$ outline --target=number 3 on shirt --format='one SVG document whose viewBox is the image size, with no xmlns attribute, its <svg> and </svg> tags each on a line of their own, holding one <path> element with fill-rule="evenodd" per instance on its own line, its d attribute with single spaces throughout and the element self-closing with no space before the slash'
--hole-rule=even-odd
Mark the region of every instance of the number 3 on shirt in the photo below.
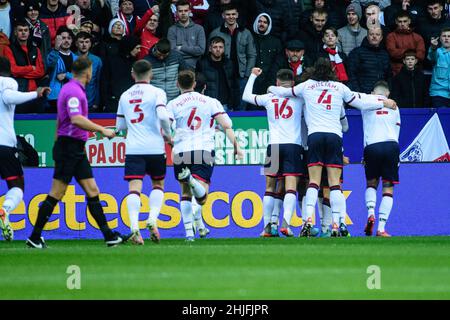
<svg viewBox="0 0 450 320">
<path fill-rule="evenodd" d="M 280 107 L 279 104 L 279 99 L 273 99 L 272 102 L 274 104 L 275 110 L 275 119 L 279 119 L 280 115 L 283 119 L 287 119 L 291 117 L 293 113 L 292 107 L 287 105 L 289 98 L 285 98 L 285 100 L 284 98 Z M 287 113 L 283 113 L 286 109 Z"/>
<path fill-rule="evenodd" d="M 317 103 L 321 104 L 325 104 L 326 106 L 326 110 L 331 110 L 331 105 L 332 95 L 330 94 L 327 96 L 325 100 L 324 99 L 325 95 L 326 95 L 328 90 L 323 90 L 323 91 L 319 97 Z"/>
<path fill-rule="evenodd" d="M 142 109 L 140 109 L 140 105 L 142 102 L 142 100 L 140 99 L 133 99 L 135 100 L 131 100 L 128 102 L 132 105 L 135 105 L 134 110 L 134 112 L 138 114 L 138 117 L 134 119 L 131 119 L 131 123 L 133 124 L 138 123 L 143 121 L 144 117 L 144 113 Z"/>
<path fill-rule="evenodd" d="M 189 116 L 187 125 L 188 125 L 189 128 L 194 131 L 200 128 L 201 124 L 201 118 L 195 115 L 197 108 L 193 108 Z"/>
</svg>

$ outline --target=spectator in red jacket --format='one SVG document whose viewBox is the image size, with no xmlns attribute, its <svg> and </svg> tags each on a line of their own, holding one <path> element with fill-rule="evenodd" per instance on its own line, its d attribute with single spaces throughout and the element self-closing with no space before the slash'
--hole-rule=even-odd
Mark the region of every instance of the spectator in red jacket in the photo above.
<svg viewBox="0 0 450 320">
<path fill-rule="evenodd" d="M 138 59 L 142 59 L 147 56 L 150 50 L 159 40 L 159 38 L 156 33 L 159 25 L 159 6 L 155 6 L 152 8 L 147 10 L 143 17 L 138 21 L 134 33 L 141 38 L 140 39 L 141 49 L 138 55 Z"/>
<path fill-rule="evenodd" d="M 59 27 L 66 26 L 66 23 L 69 16 L 67 13 L 67 8 L 60 3 L 59 0 L 46 0 L 44 4 L 40 10 L 40 19 L 48 26 L 50 33 L 51 44 L 53 48 L 55 43 L 56 33 Z"/>
<path fill-rule="evenodd" d="M 397 24 L 396 30 L 388 34 L 386 40 L 386 47 L 390 57 L 392 70 L 394 75 L 398 74 L 402 68 L 404 55 L 406 51 L 411 50 L 416 52 L 416 57 L 419 61 L 419 63 L 423 61 L 425 57 L 425 46 L 423 38 L 418 34 L 412 31 L 411 26 L 411 19 L 409 13 L 406 11 L 400 11 L 397 15 L 395 20 L 396 26 Z"/>
<path fill-rule="evenodd" d="M 30 29 L 27 22 L 23 20 L 17 22 L 14 29 L 14 41 L 13 39 L 9 47 L 5 48 L 5 55 L 11 63 L 11 74 L 18 83 L 18 90 L 22 92 L 28 92 L 35 91 L 40 85 L 45 73 L 43 59 L 40 50 L 30 39 Z M 16 106 L 16 112 L 20 113 L 43 112 L 42 98 L 38 100 L 35 100 Z"/>
</svg>

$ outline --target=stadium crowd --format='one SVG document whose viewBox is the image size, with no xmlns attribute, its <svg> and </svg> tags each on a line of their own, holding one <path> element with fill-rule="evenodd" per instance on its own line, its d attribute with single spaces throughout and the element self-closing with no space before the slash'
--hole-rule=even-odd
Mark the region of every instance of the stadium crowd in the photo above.
<svg viewBox="0 0 450 320">
<path fill-rule="evenodd" d="M 329 58 L 339 80 L 355 91 L 370 93 L 378 80 L 385 80 L 390 84 L 391 97 L 397 101 L 399 106 L 412 108 L 450 106 L 450 29 L 449 0 L 352 0 L 110 0 L 0 0 L 0 55 L 7 57 L 11 63 L 12 74 L 22 92 L 34 91 L 38 86 L 49 86 L 52 90 L 49 95 L 17 106 L 16 113 L 56 113 L 56 101 L 61 87 L 72 78 L 71 66 L 78 57 L 86 56 L 92 61 L 93 73 L 92 79 L 86 89 L 90 112 L 117 112 L 118 100 L 122 93 L 134 83 L 130 72 L 132 64 L 138 59 L 146 59 L 152 64 L 153 72 L 152 84 L 166 92 L 169 101 L 181 94 L 176 84 L 178 72 L 190 68 L 207 83 L 205 94 L 218 99 L 227 110 L 241 111 L 259 109 L 242 101 L 242 95 L 253 66 L 264 70 L 255 83 L 255 94 L 265 93 L 270 85 L 275 83 L 277 71 L 282 68 L 292 69 L 297 78 L 320 57 Z"/>
</svg>

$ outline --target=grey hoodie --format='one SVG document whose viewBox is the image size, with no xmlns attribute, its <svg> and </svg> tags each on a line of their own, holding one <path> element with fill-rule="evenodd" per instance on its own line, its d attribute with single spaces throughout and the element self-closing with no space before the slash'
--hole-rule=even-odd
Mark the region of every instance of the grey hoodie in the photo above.
<svg viewBox="0 0 450 320">
<path fill-rule="evenodd" d="M 189 68 L 195 69 L 196 63 L 204 53 L 206 48 L 206 40 L 205 33 L 203 27 L 197 24 L 196 25 L 191 19 L 187 27 L 182 26 L 180 22 L 176 23 L 168 29 L 168 33 L 167 37 L 171 44 L 171 48 L 180 52 Z M 179 50 L 178 48 L 181 46 Z"/>
</svg>

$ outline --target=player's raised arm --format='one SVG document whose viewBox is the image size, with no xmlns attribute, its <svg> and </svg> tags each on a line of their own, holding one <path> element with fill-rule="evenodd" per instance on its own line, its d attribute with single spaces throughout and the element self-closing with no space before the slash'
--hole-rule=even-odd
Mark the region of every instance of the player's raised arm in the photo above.
<svg viewBox="0 0 450 320">
<path fill-rule="evenodd" d="M 256 98 L 257 100 L 257 95 L 253 94 L 253 89 L 254 83 L 257 77 L 262 73 L 262 69 L 258 68 L 253 68 L 244 90 L 242 98 L 244 101 L 250 103 L 254 105 L 257 105 Z"/>
</svg>

